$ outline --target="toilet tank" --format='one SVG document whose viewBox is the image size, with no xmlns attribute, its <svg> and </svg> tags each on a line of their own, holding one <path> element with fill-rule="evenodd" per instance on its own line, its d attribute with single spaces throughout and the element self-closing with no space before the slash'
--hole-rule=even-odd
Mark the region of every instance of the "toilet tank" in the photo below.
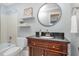
<svg viewBox="0 0 79 59">
<path fill-rule="evenodd" d="M 22 49 L 27 46 L 27 39 L 23 37 L 18 37 L 16 43 L 17 41 L 17 46 L 21 47 Z"/>
</svg>

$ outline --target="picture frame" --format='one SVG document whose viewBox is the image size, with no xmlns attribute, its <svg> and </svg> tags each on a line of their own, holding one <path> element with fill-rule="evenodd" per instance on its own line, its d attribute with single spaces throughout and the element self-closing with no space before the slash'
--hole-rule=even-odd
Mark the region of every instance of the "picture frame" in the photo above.
<svg viewBox="0 0 79 59">
<path fill-rule="evenodd" d="M 24 11 L 24 16 L 33 16 L 33 8 L 31 7 L 27 8 L 25 8 Z"/>
</svg>

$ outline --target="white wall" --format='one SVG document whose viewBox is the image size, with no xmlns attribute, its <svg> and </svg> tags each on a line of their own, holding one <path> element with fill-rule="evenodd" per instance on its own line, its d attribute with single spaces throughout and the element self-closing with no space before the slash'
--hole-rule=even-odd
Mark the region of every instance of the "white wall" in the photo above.
<svg viewBox="0 0 79 59">
<path fill-rule="evenodd" d="M 32 32 L 33 35 L 36 31 L 39 31 L 41 29 L 42 31 L 46 31 L 47 28 L 49 31 L 51 31 L 51 32 L 70 32 L 70 16 L 71 16 L 71 7 L 70 7 L 70 4 L 68 4 L 67 3 L 65 4 L 63 3 L 63 4 L 58 4 L 61 8 L 62 9 L 62 15 L 60 21 L 55 26 L 52 26 L 52 27 L 45 27 L 41 25 L 38 21 L 38 19 L 37 19 L 37 15 L 39 8 L 41 7 L 42 4 L 41 3 L 35 3 L 34 5 L 33 3 L 28 3 L 28 4 L 16 4 L 12 6 L 15 7 L 18 10 L 18 17 L 22 17 L 23 16 L 23 10 L 24 10 L 24 8 L 32 7 L 33 8 L 33 16 L 35 17 L 35 20 L 26 20 L 25 22 L 28 22 L 29 24 L 31 24 L 31 27 L 30 30 L 29 29 L 26 29 L 26 31 L 24 32 L 24 31 L 19 31 L 19 34 L 21 34 L 21 35 L 18 36 L 22 36 L 23 35 L 24 37 L 28 35 L 28 31 Z M 25 33 L 25 36 L 23 34 Z M 23 33 L 22 35 L 21 33 Z M 20 20 L 20 19 L 17 19 Z M 67 36 L 68 36 L 68 33 Z M 22 30 L 23 30 L 23 29 Z M 30 34 L 30 33 L 29 34 Z"/>
</svg>

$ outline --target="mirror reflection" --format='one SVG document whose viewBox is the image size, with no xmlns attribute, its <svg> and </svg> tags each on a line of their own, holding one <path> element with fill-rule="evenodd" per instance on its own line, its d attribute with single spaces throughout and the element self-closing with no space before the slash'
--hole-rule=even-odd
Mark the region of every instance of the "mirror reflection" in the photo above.
<svg viewBox="0 0 79 59">
<path fill-rule="evenodd" d="M 49 26 L 55 25 L 60 19 L 62 12 L 61 13 L 61 8 L 59 7 L 60 6 L 55 3 L 46 3 L 42 5 L 39 10 L 38 15 L 38 19 L 39 23 L 43 25 L 48 27 Z"/>
</svg>

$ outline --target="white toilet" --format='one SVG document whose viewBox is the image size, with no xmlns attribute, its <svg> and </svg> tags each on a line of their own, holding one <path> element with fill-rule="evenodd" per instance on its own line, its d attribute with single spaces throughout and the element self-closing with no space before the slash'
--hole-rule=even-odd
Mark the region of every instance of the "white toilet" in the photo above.
<svg viewBox="0 0 79 59">
<path fill-rule="evenodd" d="M 19 55 L 19 54 L 23 49 L 24 48 L 27 46 L 27 42 L 26 38 L 20 37 L 18 37 L 16 41 L 17 42 L 17 46 L 10 48 L 2 54 L 4 55 L 2 56 L 14 56 Z"/>
<path fill-rule="evenodd" d="M 23 37 L 18 37 L 16 43 L 17 41 L 17 46 L 18 46 L 22 49 L 26 47 L 27 45 L 27 39 Z"/>
</svg>

